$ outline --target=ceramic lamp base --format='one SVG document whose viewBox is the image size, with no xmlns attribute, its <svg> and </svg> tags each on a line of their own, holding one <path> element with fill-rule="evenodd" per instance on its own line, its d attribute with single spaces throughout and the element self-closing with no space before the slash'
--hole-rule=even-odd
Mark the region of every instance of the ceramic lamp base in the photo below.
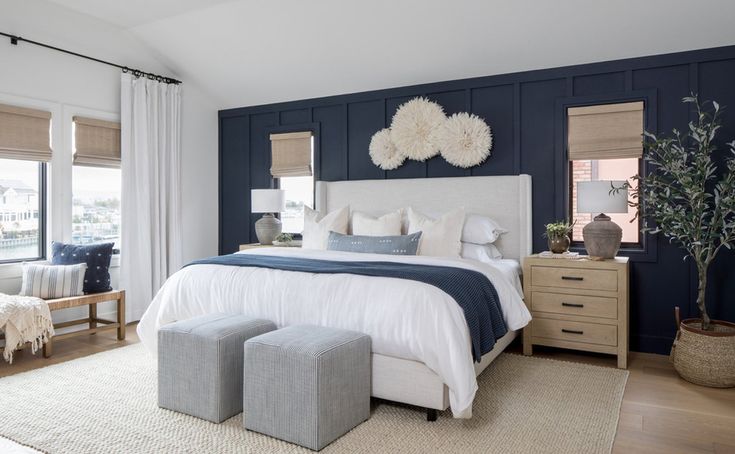
<svg viewBox="0 0 735 454">
<path fill-rule="evenodd" d="M 594 221 L 586 225 L 583 229 L 583 236 L 585 248 L 591 259 L 598 260 L 611 259 L 615 257 L 620 247 L 622 236 L 622 228 L 612 221 L 610 217 L 604 214 L 600 214 L 594 218 Z"/>
<path fill-rule="evenodd" d="M 282 231 L 282 224 L 280 220 L 276 218 L 273 214 L 267 213 L 255 223 L 255 229 L 258 242 L 263 245 L 272 245 L 275 239 Z"/>
</svg>

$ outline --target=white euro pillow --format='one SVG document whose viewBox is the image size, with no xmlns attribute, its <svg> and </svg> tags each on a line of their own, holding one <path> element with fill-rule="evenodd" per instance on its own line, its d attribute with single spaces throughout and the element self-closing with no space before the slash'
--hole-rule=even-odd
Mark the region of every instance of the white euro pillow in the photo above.
<svg viewBox="0 0 735 454">
<path fill-rule="evenodd" d="M 461 241 L 466 243 L 483 244 L 487 244 L 494 243 L 503 233 L 507 233 L 507 230 L 503 228 L 495 221 L 489 217 L 476 214 L 468 214 L 465 220 L 462 235 Z"/>
<path fill-rule="evenodd" d="M 326 250 L 330 231 L 332 231 L 343 234 L 347 234 L 349 219 L 349 207 L 347 206 L 329 213 L 323 216 L 317 211 L 305 206 L 304 209 L 304 229 L 302 235 L 302 248 Z"/>
<path fill-rule="evenodd" d="M 401 235 L 402 217 L 402 210 L 398 210 L 379 217 L 375 217 L 363 212 L 353 212 L 352 217 L 352 235 L 375 236 L 394 236 Z"/>
<path fill-rule="evenodd" d="M 477 244 L 462 242 L 461 245 L 461 257 L 465 259 L 471 259 L 486 263 L 491 262 L 494 260 L 502 259 L 502 253 L 492 244 L 481 245 Z"/>
<path fill-rule="evenodd" d="M 422 232 L 419 248 L 418 255 L 449 257 L 460 257 L 462 231 L 465 219 L 465 213 L 464 208 L 459 208 L 444 214 L 439 219 L 433 219 L 410 208 L 408 210 L 408 234 Z"/>
</svg>

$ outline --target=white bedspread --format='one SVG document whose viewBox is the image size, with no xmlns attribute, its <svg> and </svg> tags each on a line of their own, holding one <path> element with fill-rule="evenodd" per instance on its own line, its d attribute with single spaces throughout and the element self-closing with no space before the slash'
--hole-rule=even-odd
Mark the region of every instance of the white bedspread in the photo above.
<svg viewBox="0 0 735 454">
<path fill-rule="evenodd" d="M 343 274 L 318 274 L 247 267 L 212 265 L 197 265 L 184 268 L 171 276 L 158 293 L 142 318 L 137 329 L 140 339 L 155 355 L 158 329 L 165 324 L 213 312 L 240 313 L 271 320 L 279 327 L 297 324 L 314 324 L 363 332 L 371 336 L 373 352 L 423 362 L 440 376 L 449 389 L 450 405 L 455 417 L 471 418 L 471 407 L 477 387 L 468 328 L 461 308 L 448 294 L 431 285 L 404 279 Z M 468 268 L 486 275 L 496 288 L 508 330 L 520 330 L 530 321 L 531 316 L 522 300 L 517 262 L 510 260 L 500 260 L 492 265 L 470 260 L 419 256 L 399 256 L 310 250 L 297 248 L 260 248 L 240 253 L 305 257 L 317 259 L 345 261 L 387 261 Z"/>
</svg>

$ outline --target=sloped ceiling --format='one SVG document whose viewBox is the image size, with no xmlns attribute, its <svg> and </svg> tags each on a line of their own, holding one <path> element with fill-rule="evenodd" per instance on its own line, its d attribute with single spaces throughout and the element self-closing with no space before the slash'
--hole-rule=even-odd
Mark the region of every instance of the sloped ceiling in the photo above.
<svg viewBox="0 0 735 454">
<path fill-rule="evenodd" d="M 272 1 L 160 0 L 52 0 L 130 31 L 155 51 L 185 82 L 192 79 L 207 90 L 221 109 L 430 82 L 735 44 L 735 29 L 731 23 L 735 13 L 735 2 L 728 0 L 618 0 L 614 1 L 566 0 L 362 0 L 276 0 Z"/>
</svg>

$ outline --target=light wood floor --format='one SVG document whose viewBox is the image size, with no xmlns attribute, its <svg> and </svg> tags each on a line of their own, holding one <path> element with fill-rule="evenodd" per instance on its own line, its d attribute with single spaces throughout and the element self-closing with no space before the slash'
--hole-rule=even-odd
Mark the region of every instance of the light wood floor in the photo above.
<svg viewBox="0 0 735 454">
<path fill-rule="evenodd" d="M 716 389 L 697 386 L 680 379 L 665 356 L 639 353 L 631 353 L 629 360 L 630 374 L 624 396 L 613 453 L 659 453 L 663 454 L 686 453 L 698 453 L 735 454 L 735 389 Z M 17 353 L 12 366 L 0 361 L 0 377 L 14 374 L 86 356 L 138 342 L 134 324 L 127 328 L 127 339 L 122 342 L 117 342 L 113 333 L 105 333 L 60 341 L 54 345 L 54 356 L 45 360 L 39 353 L 34 357 L 28 349 Z M 615 367 L 615 358 L 602 355 L 579 353 L 535 346 L 534 355 L 563 360 Z M 521 352 L 520 345 L 512 345 L 508 350 L 515 352 Z"/>
</svg>

